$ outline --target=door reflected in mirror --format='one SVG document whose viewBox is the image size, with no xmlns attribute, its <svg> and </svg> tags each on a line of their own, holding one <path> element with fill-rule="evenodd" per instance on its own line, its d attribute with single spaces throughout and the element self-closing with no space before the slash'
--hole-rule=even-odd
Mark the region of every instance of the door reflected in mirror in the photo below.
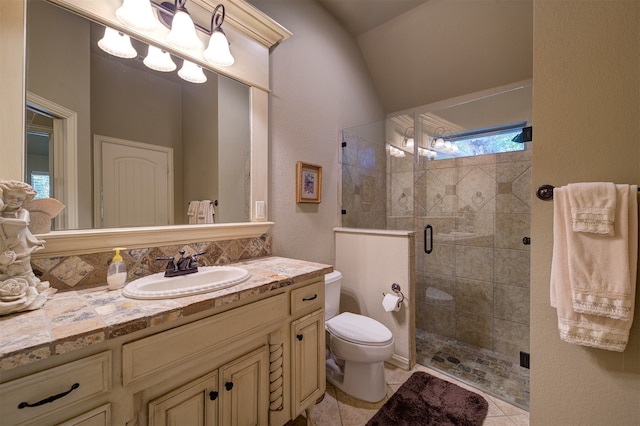
<svg viewBox="0 0 640 426">
<path fill-rule="evenodd" d="M 27 4 L 27 139 L 39 141 L 26 144 L 25 181 L 33 183 L 49 180 L 50 196 L 58 199 L 67 206 L 53 224 L 52 230 L 189 224 L 188 208 L 192 201 L 211 200 L 220 203 L 212 212 L 215 223 L 249 222 L 250 218 L 250 90 L 248 86 L 205 69 L 206 83 L 196 84 L 181 79 L 176 72 L 162 72 L 149 69 L 142 63 L 149 47 L 137 40 L 131 40 L 138 56 L 130 59 L 122 59 L 103 52 L 97 44 L 104 34 L 104 27 L 43 0 L 29 0 Z M 108 178 L 109 186 L 128 196 L 128 200 L 105 197 L 104 152 L 96 139 L 124 141 L 137 147 L 145 146 L 153 151 L 171 152 L 166 174 L 172 169 L 173 178 L 169 177 L 162 197 L 149 195 L 158 190 L 139 185 L 143 180 L 158 181 L 145 166 L 150 157 L 140 151 L 135 164 L 131 163 L 131 155 L 119 156 L 110 152 L 112 176 Z M 167 214 L 145 214 L 160 209 L 149 205 L 150 198 L 164 205 Z M 104 212 L 115 210 L 117 214 L 105 220 Z M 183 60 L 172 55 L 172 59 L 180 68 Z M 49 141 L 41 142 L 47 133 Z M 39 125 L 46 117 L 47 125 Z"/>
</svg>

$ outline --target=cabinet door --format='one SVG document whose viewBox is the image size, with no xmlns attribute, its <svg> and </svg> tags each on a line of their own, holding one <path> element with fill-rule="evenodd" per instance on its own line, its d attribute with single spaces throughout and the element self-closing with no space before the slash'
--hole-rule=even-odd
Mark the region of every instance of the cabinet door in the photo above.
<svg viewBox="0 0 640 426">
<path fill-rule="evenodd" d="M 269 359 L 268 348 L 265 346 L 219 368 L 220 376 L 220 396 L 221 424 L 225 426 L 235 426 L 268 425 L 269 379 Z"/>
<path fill-rule="evenodd" d="M 324 313 L 321 309 L 311 314 L 292 322 L 293 378 L 293 401 L 292 406 L 293 410 L 292 417 L 297 417 L 305 409 L 312 406 L 319 397 L 324 393 L 326 384 L 325 377 L 325 352 Z"/>
<path fill-rule="evenodd" d="M 216 426 L 218 417 L 218 372 L 217 370 L 154 400 L 149 403 L 149 424 L 155 426 L 181 426 L 185 425 L 196 426 Z"/>
</svg>

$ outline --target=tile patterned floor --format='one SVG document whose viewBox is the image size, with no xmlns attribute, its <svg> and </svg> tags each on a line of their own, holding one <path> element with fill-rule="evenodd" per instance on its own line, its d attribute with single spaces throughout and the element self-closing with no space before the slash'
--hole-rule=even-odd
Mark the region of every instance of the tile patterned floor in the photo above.
<svg viewBox="0 0 640 426">
<path fill-rule="evenodd" d="M 519 360 L 514 360 L 491 351 L 453 340 L 447 339 L 437 335 L 418 330 L 416 339 L 417 363 L 431 367 L 518 407 L 528 411 L 529 405 L 529 388 L 530 380 L 529 369 L 520 367 Z"/>
<path fill-rule="evenodd" d="M 315 426 L 363 426 L 377 411 L 384 403 L 410 376 L 414 371 L 424 371 L 477 393 L 483 396 L 489 404 L 489 411 L 483 426 L 529 426 L 529 415 L 527 411 L 505 402 L 464 383 L 453 379 L 449 376 L 430 368 L 417 364 L 413 370 L 408 371 L 386 364 L 385 373 L 387 384 L 387 396 L 383 401 L 376 403 L 369 403 L 352 398 L 328 383 L 324 399 L 316 405 L 312 415 Z M 302 426 L 307 424 L 304 414 L 290 422 L 285 426 Z"/>
</svg>

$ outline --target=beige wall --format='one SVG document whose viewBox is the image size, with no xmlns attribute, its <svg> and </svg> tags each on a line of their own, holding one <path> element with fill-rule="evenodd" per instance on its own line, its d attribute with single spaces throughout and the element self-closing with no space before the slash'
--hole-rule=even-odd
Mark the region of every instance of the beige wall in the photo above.
<svg viewBox="0 0 640 426">
<path fill-rule="evenodd" d="M 559 1 L 536 0 L 534 4 L 534 108 L 533 189 L 542 184 L 560 185 L 581 181 L 605 181 L 640 184 L 640 4 L 637 0 L 603 1 Z M 640 425 L 640 320 L 637 312 L 628 347 L 623 354 L 563 343 L 558 337 L 556 311 L 549 306 L 549 277 L 552 241 L 552 203 L 535 199 L 532 206 L 531 366 L 531 425 Z"/>
<path fill-rule="evenodd" d="M 379 321 L 392 331 L 395 340 L 394 360 L 397 365 L 409 369 L 415 364 L 415 333 L 414 248 L 415 240 L 413 231 L 368 230 L 349 228 L 336 228 L 335 233 L 336 261 L 335 268 L 343 274 L 341 291 L 340 312 L 352 312 L 364 315 Z M 384 293 L 393 293 L 390 286 L 394 283 L 398 283 L 405 298 L 399 311 L 386 312 L 382 305 Z"/>
<path fill-rule="evenodd" d="M 87 94 L 91 92 L 90 70 L 89 21 L 80 18 L 75 15 L 61 11 L 58 7 L 42 2 L 32 2 L 27 9 L 28 30 L 27 35 L 27 63 L 28 71 L 27 90 L 77 113 L 78 196 L 79 228 L 91 227 L 93 214 L 92 201 L 91 115 L 90 98 Z M 58 43 L 51 43 L 49 25 L 69 30 L 61 34 L 65 41 Z M 87 34 L 79 38 L 78 34 Z"/>
<path fill-rule="evenodd" d="M 340 133 L 341 129 L 384 119 L 384 113 L 376 96 L 370 78 L 355 40 L 316 2 L 300 1 L 255 1 L 256 6 L 293 33 L 293 37 L 272 49 L 271 57 L 270 132 L 269 218 L 275 222 L 272 232 L 274 241 L 274 254 L 306 260 L 333 264 L 333 228 L 339 224 L 338 189 Z M 295 204 L 296 178 L 295 173 L 297 160 L 323 166 L 322 199 L 321 204 Z"/>
</svg>

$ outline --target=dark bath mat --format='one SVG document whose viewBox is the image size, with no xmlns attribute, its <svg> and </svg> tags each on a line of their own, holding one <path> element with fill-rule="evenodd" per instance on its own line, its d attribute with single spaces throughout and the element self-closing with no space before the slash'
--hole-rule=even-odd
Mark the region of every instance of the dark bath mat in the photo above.
<svg viewBox="0 0 640 426">
<path fill-rule="evenodd" d="M 415 372 L 391 397 L 369 421 L 366 426 L 414 426 L 430 425 L 481 426 L 488 412 L 488 402 L 479 395 L 424 372 Z"/>
</svg>

